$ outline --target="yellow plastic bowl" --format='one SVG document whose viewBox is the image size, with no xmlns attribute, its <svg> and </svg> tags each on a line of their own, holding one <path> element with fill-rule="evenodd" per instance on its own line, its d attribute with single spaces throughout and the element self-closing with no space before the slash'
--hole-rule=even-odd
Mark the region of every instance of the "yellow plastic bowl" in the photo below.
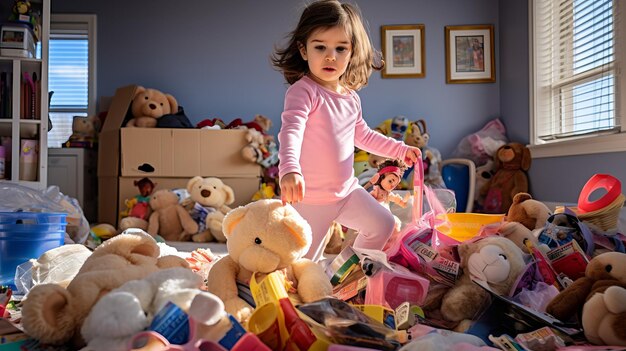
<svg viewBox="0 0 626 351">
<path fill-rule="evenodd" d="M 437 219 L 444 221 L 435 227 L 439 232 L 461 242 L 472 238 L 479 234 L 481 228 L 485 225 L 501 222 L 505 219 L 505 214 L 491 214 L 469 213 L 449 213 L 447 214 L 442 214 L 437 216 Z"/>
</svg>

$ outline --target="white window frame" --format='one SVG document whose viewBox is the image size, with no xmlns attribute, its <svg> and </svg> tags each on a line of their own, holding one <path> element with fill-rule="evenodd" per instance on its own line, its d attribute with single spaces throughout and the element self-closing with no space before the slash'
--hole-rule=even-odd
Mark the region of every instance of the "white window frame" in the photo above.
<svg viewBox="0 0 626 351">
<path fill-rule="evenodd" d="M 615 23 L 615 91 L 615 115 L 620 121 L 620 132 L 601 133 L 575 137 L 560 140 L 544 141 L 538 138 L 536 130 L 536 119 L 538 115 L 536 107 L 536 85 L 535 74 L 536 60 L 535 56 L 534 7 L 537 0 L 530 0 L 529 5 L 529 67 L 530 127 L 530 148 L 533 158 L 566 156 L 626 151 L 626 76 L 623 69 L 626 64 L 626 6 L 620 4 L 623 0 L 615 0 L 615 9 L 618 19 Z"/>
<path fill-rule="evenodd" d="M 97 16 L 94 14 L 51 14 L 51 31 L 62 30 L 66 30 L 70 31 L 79 25 L 82 29 L 86 25 L 88 29 L 88 107 L 86 113 L 90 116 L 96 115 L 97 80 L 96 73 L 97 62 L 96 60 L 97 56 L 96 52 L 97 44 Z M 73 110 L 51 109 L 50 112 L 67 113 L 74 113 L 81 114 Z"/>
</svg>

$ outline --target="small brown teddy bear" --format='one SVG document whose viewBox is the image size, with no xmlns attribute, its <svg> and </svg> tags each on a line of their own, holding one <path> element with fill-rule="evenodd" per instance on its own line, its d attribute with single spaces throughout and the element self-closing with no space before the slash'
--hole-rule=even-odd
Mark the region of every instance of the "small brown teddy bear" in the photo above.
<svg viewBox="0 0 626 351">
<path fill-rule="evenodd" d="M 178 102 L 172 95 L 164 93 L 155 89 L 145 88 L 139 85 L 136 89 L 134 98 L 131 104 L 131 110 L 133 118 L 126 123 L 126 127 L 136 127 L 153 128 L 157 126 L 157 119 L 168 114 L 174 114 L 178 112 Z"/>
<path fill-rule="evenodd" d="M 528 177 L 526 173 L 530 167 L 531 161 L 531 157 L 530 150 L 521 143 L 512 142 L 499 147 L 494 157 L 496 171 L 487 184 L 480 189 L 481 196 L 485 196 L 483 212 L 488 213 L 504 213 L 509 209 L 513 202 L 513 198 L 517 193 L 524 192 L 528 192 Z"/>
<path fill-rule="evenodd" d="M 626 288 L 626 254 L 618 252 L 607 252 L 594 257 L 588 264 L 585 271 L 585 276 L 575 280 L 573 284 L 569 286 L 558 294 L 546 307 L 546 312 L 558 319 L 562 321 L 567 321 L 578 313 L 580 313 L 583 306 L 594 294 L 604 292 L 609 286 L 618 286 Z M 626 333 L 622 333 L 622 339 L 626 341 Z M 584 322 L 585 317 L 583 313 L 582 318 Z"/>
<path fill-rule="evenodd" d="M 198 225 L 184 207 L 179 204 L 179 197 L 172 191 L 168 189 L 161 189 L 153 193 L 150 198 L 149 203 L 152 210 L 148 222 L 148 233 L 154 236 L 159 235 L 167 241 L 176 241 L 185 240 L 191 234 L 198 232 Z"/>
<path fill-rule="evenodd" d="M 94 143 L 97 141 L 98 133 L 100 129 L 101 123 L 100 119 L 96 116 L 74 116 L 72 124 L 72 133 L 67 141 L 72 142 L 83 142 Z"/>
<path fill-rule="evenodd" d="M 506 221 L 511 222 L 518 222 L 522 224 L 527 228 L 532 231 L 536 229 L 540 229 L 544 227 L 548 219 L 552 214 L 549 208 L 542 202 L 533 199 L 531 195 L 525 192 L 519 192 L 513 198 L 513 203 L 509 208 L 506 217 Z"/>
<path fill-rule="evenodd" d="M 219 242 L 226 242 L 226 238 L 222 230 L 222 224 L 225 214 L 229 212 L 231 208 L 227 206 L 233 203 L 235 198 L 233 189 L 227 185 L 223 183 L 221 179 L 214 177 L 210 177 L 204 178 L 199 176 L 195 176 L 187 183 L 187 190 L 190 195 L 190 199 L 193 203 L 193 207 L 190 212 L 192 218 L 198 225 L 198 232 L 191 237 L 194 242 L 207 242 L 215 240 Z"/>
</svg>

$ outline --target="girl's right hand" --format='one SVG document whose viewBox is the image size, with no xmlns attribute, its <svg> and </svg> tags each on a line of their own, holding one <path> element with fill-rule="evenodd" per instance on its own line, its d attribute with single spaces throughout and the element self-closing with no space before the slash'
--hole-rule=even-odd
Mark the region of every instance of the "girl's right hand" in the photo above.
<svg viewBox="0 0 626 351">
<path fill-rule="evenodd" d="M 281 199 L 284 205 L 288 203 L 292 204 L 300 202 L 303 198 L 305 193 L 305 183 L 303 177 L 298 173 L 287 173 L 281 178 L 280 183 L 281 195 Z"/>
</svg>

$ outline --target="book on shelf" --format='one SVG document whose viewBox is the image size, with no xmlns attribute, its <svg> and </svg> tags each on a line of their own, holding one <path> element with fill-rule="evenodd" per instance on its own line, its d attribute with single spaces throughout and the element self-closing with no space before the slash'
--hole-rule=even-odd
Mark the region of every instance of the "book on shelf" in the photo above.
<svg viewBox="0 0 626 351">
<path fill-rule="evenodd" d="M 37 107 L 38 103 L 37 101 L 40 100 L 40 90 L 36 87 L 41 85 L 35 82 L 36 78 L 36 72 L 32 76 L 27 72 L 23 72 L 23 76 L 20 85 L 20 90 L 21 94 L 20 99 L 21 104 L 20 113 L 20 117 L 23 119 L 39 119 L 40 114 Z"/>
</svg>

